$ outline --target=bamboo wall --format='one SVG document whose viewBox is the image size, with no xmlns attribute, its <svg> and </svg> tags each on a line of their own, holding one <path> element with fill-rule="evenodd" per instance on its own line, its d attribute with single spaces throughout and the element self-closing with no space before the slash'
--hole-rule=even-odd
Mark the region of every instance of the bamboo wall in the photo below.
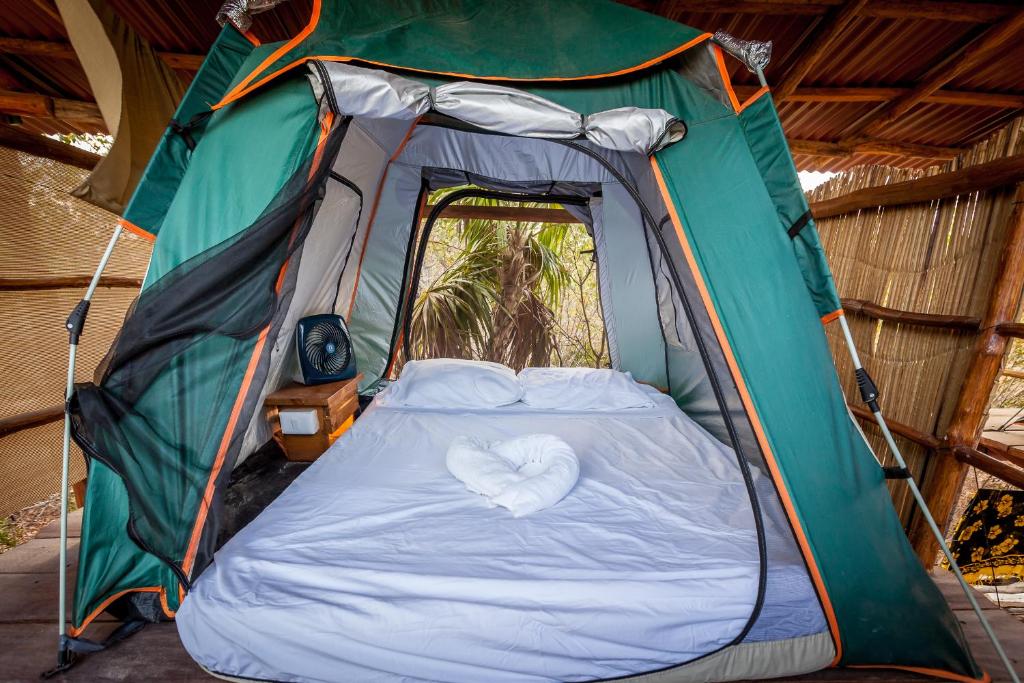
<svg viewBox="0 0 1024 683">
<path fill-rule="evenodd" d="M 921 204 L 878 208 L 822 219 L 817 225 L 842 298 L 866 300 L 886 307 L 915 312 L 983 317 L 990 296 L 1015 192 L 1013 187 L 967 194 Z M 886 322 L 848 312 L 848 319 L 865 366 L 881 389 L 881 405 L 887 417 L 939 437 L 945 433 L 965 375 L 975 333 Z M 887 184 L 966 167 L 1024 152 L 1024 119 L 1019 119 L 948 164 L 922 172 L 873 166 L 852 169 L 810 192 L 810 201 L 830 199 L 862 188 Z M 838 325 L 830 325 L 827 332 L 848 401 L 860 403 L 852 368 Z M 927 481 L 930 457 L 922 447 L 898 436 L 897 440 L 917 480 Z M 898 512 L 907 524 L 913 508 L 906 485 L 895 482 L 891 487 Z M 861 423 L 872 446 L 892 464 L 877 427 Z"/>
<path fill-rule="evenodd" d="M 0 279 L 91 275 L 114 229 L 116 217 L 68 194 L 88 173 L 78 168 L 0 147 Z M 0 290 L 0 419 L 63 404 L 68 349 L 64 321 L 85 290 L 83 289 Z M 59 492 L 63 420 L 0 437 L 0 518 Z M 96 292 L 79 348 L 76 380 L 89 381 L 96 367 L 108 349 L 137 290 L 132 288 L 101 287 Z M 150 242 L 124 233 L 104 274 L 136 278 L 142 278 L 149 258 Z M 72 483 L 86 476 L 83 458 L 77 447 L 72 456 Z"/>
</svg>

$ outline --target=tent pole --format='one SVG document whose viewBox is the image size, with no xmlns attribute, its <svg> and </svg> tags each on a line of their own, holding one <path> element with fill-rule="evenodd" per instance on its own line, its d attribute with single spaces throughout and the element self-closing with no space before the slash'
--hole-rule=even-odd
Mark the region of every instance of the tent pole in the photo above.
<svg viewBox="0 0 1024 683">
<path fill-rule="evenodd" d="M 907 483 L 923 517 L 937 540 L 941 550 L 999 657 L 1014 683 L 1020 683 L 1020 679 L 1017 675 L 997 636 L 981 610 L 973 591 L 967 583 L 920 491 L 915 480 L 907 469 L 906 463 L 892 435 L 877 403 L 877 391 L 870 400 L 866 400 L 889 448 L 897 464 L 905 473 Z M 844 315 L 840 315 L 838 319 L 860 384 L 862 376 L 867 377 L 860 359 L 848 324 Z"/>
<path fill-rule="evenodd" d="M 763 88 L 768 86 L 767 82 L 762 69 L 760 66 L 757 66 L 755 72 L 757 76 L 760 86 Z"/>
<path fill-rule="evenodd" d="M 68 408 L 74 390 L 75 368 L 78 343 L 91 301 L 99 282 L 102 273 L 123 230 L 119 223 L 114 230 L 83 298 L 76 306 L 65 324 L 69 334 L 69 354 L 65 398 L 64 428 L 62 458 L 61 482 L 60 529 L 59 562 L 58 653 L 57 671 L 65 669 L 73 663 L 73 657 L 66 633 L 67 540 L 68 536 L 67 522 L 68 514 L 69 467 L 71 438 L 70 415 Z"/>
</svg>

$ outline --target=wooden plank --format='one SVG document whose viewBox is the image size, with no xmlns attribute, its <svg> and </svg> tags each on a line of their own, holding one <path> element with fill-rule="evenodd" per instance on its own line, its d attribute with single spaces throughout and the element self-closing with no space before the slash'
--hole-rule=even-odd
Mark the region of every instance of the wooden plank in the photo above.
<svg viewBox="0 0 1024 683">
<path fill-rule="evenodd" d="M 70 43 L 63 42 L 4 37 L 0 37 L 0 53 L 52 58 L 66 60 L 78 60 L 77 54 Z M 188 71 L 198 71 L 206 55 L 159 51 L 155 52 L 170 68 Z"/>
<path fill-rule="evenodd" d="M 35 135 L 5 124 L 0 124 L 0 146 L 8 147 L 14 149 L 40 157 L 47 158 L 91 171 L 102 157 L 70 145 L 65 144 L 39 135 Z"/>
<path fill-rule="evenodd" d="M 977 449 L 966 446 L 956 446 L 953 450 L 955 460 L 962 464 L 972 466 L 1019 488 L 1024 488 L 1024 471 Z"/>
<path fill-rule="evenodd" d="M 1012 464 L 1018 467 L 1024 468 L 1024 452 L 1020 447 L 999 441 L 995 439 L 983 436 L 979 441 L 978 449 L 987 454 L 1007 461 Z"/>
<path fill-rule="evenodd" d="M 930 95 L 957 77 L 973 69 L 987 60 L 991 59 L 993 51 L 1002 47 L 1008 41 L 1017 39 L 1024 28 L 1024 8 L 1018 7 L 1016 12 L 990 28 L 970 43 L 953 58 L 935 68 L 909 92 L 879 110 L 863 118 L 846 131 L 849 136 L 862 131 L 868 134 L 876 134 L 922 102 Z"/>
<path fill-rule="evenodd" d="M 836 142 L 796 139 L 790 139 L 788 143 L 792 153 L 829 158 L 847 158 L 857 154 L 866 154 L 941 160 L 950 160 L 962 153 L 962 149 L 955 147 L 945 147 L 914 144 L 864 138 L 864 139 Z"/>
<path fill-rule="evenodd" d="M 927 19 L 951 22 L 976 23 L 992 23 L 1008 16 L 1014 10 L 1013 6 L 1005 4 L 923 0 L 871 0 L 861 12 L 860 16 L 896 19 Z M 841 0 L 675 0 L 671 5 L 676 12 L 697 13 L 777 15 L 800 15 L 809 16 L 820 15 L 840 4 Z"/>
<path fill-rule="evenodd" d="M 867 0 L 848 0 L 844 4 L 829 11 L 813 32 L 809 44 L 800 51 L 784 77 L 773 90 L 773 96 L 777 102 L 783 102 L 792 94 L 807 75 L 830 50 L 836 41 L 867 4 Z"/>
<path fill-rule="evenodd" d="M 886 423 L 891 431 L 896 434 L 925 447 L 934 450 L 942 447 L 942 441 L 937 437 L 900 422 L 886 418 Z M 867 408 L 849 403 L 848 408 L 858 419 L 871 424 L 877 424 L 873 415 Z"/>
<path fill-rule="evenodd" d="M 59 405 L 43 409 L 20 414 L 0 419 L 0 437 L 28 429 L 52 423 L 63 419 L 64 413 L 64 405 Z"/>
<path fill-rule="evenodd" d="M 77 276 L 57 276 L 18 278 L 10 278 L 0 277 L 0 291 L 27 291 L 86 288 L 90 283 L 93 276 L 87 275 Z M 141 288 L 143 279 L 139 278 L 116 276 L 101 276 L 98 286 L 114 288 Z"/>
<path fill-rule="evenodd" d="M 812 203 L 811 208 L 815 217 L 820 219 L 865 209 L 921 203 L 952 196 L 1010 185 L 1024 179 L 1024 153 L 957 170 L 903 182 L 864 188 L 842 196 Z"/>
<path fill-rule="evenodd" d="M 978 331 L 982 320 L 977 317 L 914 312 L 884 307 L 869 301 L 845 298 L 840 301 L 845 312 L 859 314 L 876 319 L 919 326 L 969 331 Z"/>
<path fill-rule="evenodd" d="M 540 222 L 566 224 L 575 223 L 580 223 L 580 219 L 564 209 L 560 208 L 537 208 L 517 206 L 479 206 L 454 204 L 445 208 L 440 217 L 445 218 L 497 220 L 527 222 Z M 423 215 L 423 221 L 434 208 L 434 205 L 428 205 Z"/>
<path fill-rule="evenodd" d="M 975 338 L 968 367 L 946 435 L 947 442 L 954 448 L 955 458 L 941 458 L 935 462 L 922 488 L 925 500 L 941 529 L 946 529 L 966 471 L 966 465 L 971 464 L 1016 486 L 1024 487 L 1024 473 L 977 450 L 992 389 L 999 375 L 1010 338 L 997 332 L 997 325 L 1016 317 L 1024 285 L 1024 182 L 1016 186 L 1013 209 L 1009 217 L 1000 259 L 979 334 Z M 908 534 L 920 558 L 927 562 L 934 558 L 938 545 L 921 516 L 917 514 Z"/>
</svg>

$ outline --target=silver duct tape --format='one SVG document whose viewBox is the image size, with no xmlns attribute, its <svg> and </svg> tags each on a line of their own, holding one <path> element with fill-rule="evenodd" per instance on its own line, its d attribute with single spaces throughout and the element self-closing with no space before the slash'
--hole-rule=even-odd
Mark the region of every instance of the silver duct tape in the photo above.
<svg viewBox="0 0 1024 683">
<path fill-rule="evenodd" d="M 749 70 L 755 73 L 759 70 L 763 71 L 770 62 L 772 51 L 772 41 L 764 41 L 741 40 L 724 31 L 716 31 L 713 37 L 714 41 L 733 56 L 743 62 Z"/>
<path fill-rule="evenodd" d="M 252 16 L 271 9 L 287 0 L 225 0 L 217 14 L 216 20 L 222 26 L 229 22 L 241 32 L 248 31 L 252 23 Z"/>
</svg>

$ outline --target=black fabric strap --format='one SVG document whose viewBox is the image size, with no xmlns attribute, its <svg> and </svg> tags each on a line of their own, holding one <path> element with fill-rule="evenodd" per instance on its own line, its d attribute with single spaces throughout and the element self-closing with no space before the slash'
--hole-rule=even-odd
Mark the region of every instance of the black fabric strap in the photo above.
<svg viewBox="0 0 1024 683">
<path fill-rule="evenodd" d="M 65 635 L 61 636 L 60 643 L 60 654 L 58 666 L 41 674 L 40 678 L 45 680 L 63 673 L 71 669 L 81 656 L 103 651 L 136 633 L 146 626 L 146 621 L 136 619 L 124 622 L 102 642 L 98 642 L 82 638 L 75 638 Z"/>
<path fill-rule="evenodd" d="M 812 214 L 810 210 L 808 210 L 798 218 L 788 230 L 787 233 L 790 239 L 795 239 L 812 218 Z"/>
<path fill-rule="evenodd" d="M 173 118 L 169 124 L 172 131 L 181 136 L 190 152 L 195 150 L 196 142 L 192 134 L 192 130 L 197 126 L 202 123 L 213 114 L 213 109 L 196 113 L 187 123 L 183 124 Z"/>
<path fill-rule="evenodd" d="M 886 479 L 908 479 L 912 477 L 908 469 L 904 467 L 898 467 L 895 466 L 891 467 L 883 467 L 883 472 Z"/>
</svg>

